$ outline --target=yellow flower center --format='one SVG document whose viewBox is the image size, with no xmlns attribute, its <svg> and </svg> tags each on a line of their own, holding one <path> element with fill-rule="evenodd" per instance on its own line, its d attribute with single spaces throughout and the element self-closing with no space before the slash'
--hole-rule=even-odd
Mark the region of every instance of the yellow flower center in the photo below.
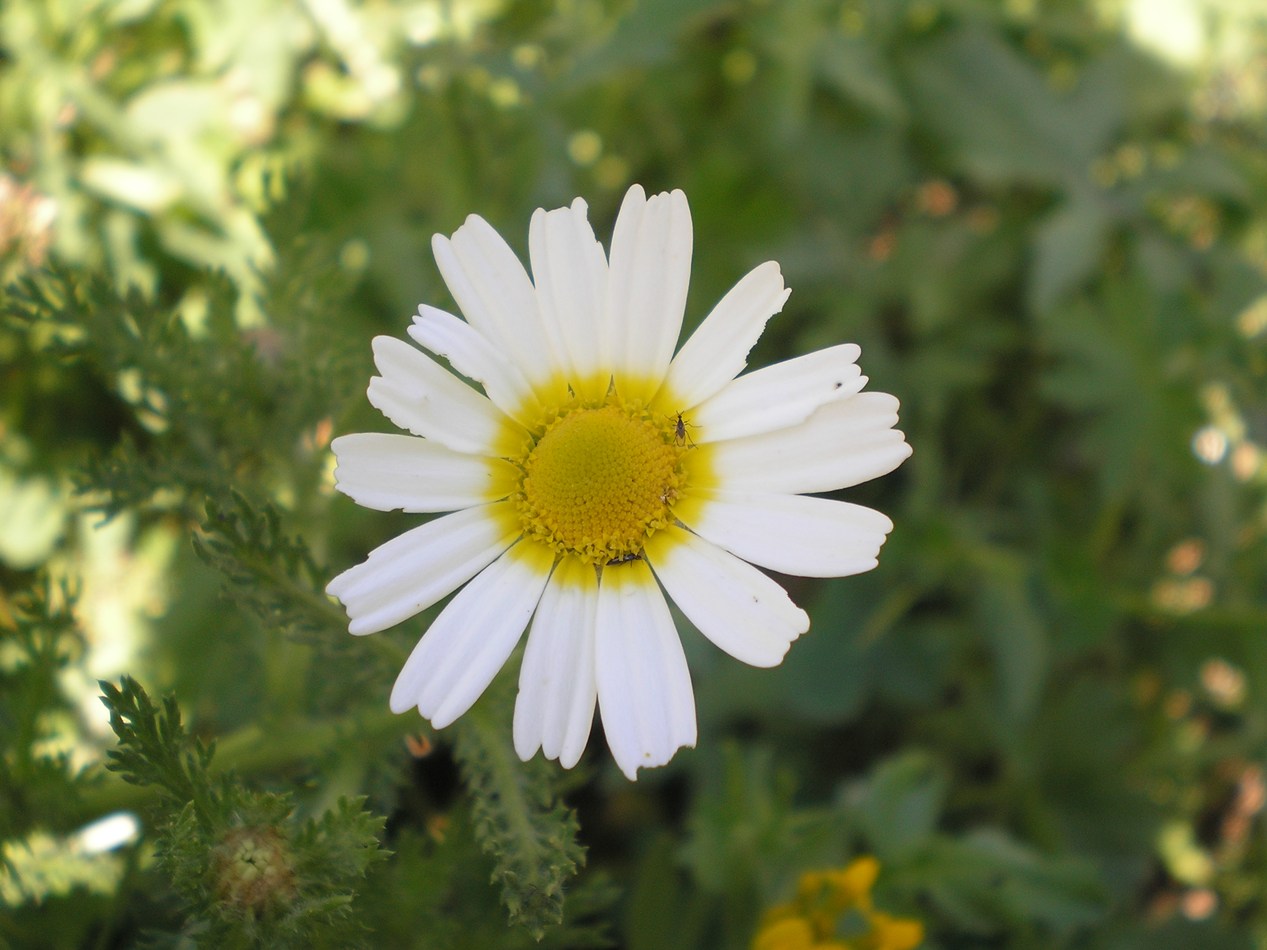
<svg viewBox="0 0 1267 950">
<path fill-rule="evenodd" d="M 600 405 L 582 404 L 576 399 L 547 411 L 532 432 L 533 438 L 516 462 L 523 473 L 520 491 L 514 496 L 525 533 L 551 546 L 562 555 L 573 555 L 598 565 L 617 564 L 639 557 L 649 535 L 673 522 L 671 510 L 686 482 L 682 461 L 690 446 L 677 439 L 677 417 L 667 417 L 636 403 L 624 403 L 612 389 Z"/>
</svg>

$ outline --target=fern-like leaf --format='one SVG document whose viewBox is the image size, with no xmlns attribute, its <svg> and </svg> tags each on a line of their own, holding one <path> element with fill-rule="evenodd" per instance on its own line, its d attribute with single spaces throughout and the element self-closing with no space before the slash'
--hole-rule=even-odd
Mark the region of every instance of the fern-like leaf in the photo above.
<svg viewBox="0 0 1267 950">
<path fill-rule="evenodd" d="M 579 827 L 574 813 L 558 800 L 554 784 L 555 771 L 540 758 L 523 764 L 514 751 L 508 719 L 512 699 L 508 677 L 503 675 L 482 701 L 459 721 L 455 753 L 471 795 L 476 837 L 494 863 L 493 881 L 500 886 L 502 899 L 512 923 L 522 926 L 537 940 L 562 920 L 565 888 L 585 861 L 585 851 L 576 839 Z"/>
</svg>

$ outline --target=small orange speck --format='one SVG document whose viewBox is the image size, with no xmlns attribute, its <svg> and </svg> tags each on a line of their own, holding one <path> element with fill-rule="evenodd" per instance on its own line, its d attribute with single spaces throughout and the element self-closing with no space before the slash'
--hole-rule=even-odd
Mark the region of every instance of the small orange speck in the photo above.
<svg viewBox="0 0 1267 950">
<path fill-rule="evenodd" d="M 1242 802 L 1242 806 L 1246 813 L 1253 814 L 1262 810 L 1267 801 L 1267 782 L 1264 778 L 1263 770 L 1256 766 L 1248 766 L 1242 776 L 1240 793 Z"/>
<path fill-rule="evenodd" d="M 920 188 L 917 194 L 917 204 L 923 212 L 933 217 L 943 217 L 953 212 L 958 204 L 958 195 L 955 189 L 946 181 L 938 179 L 926 183 Z"/>
<path fill-rule="evenodd" d="M 315 427 L 314 438 L 314 442 L 317 447 L 323 448 L 329 444 L 333 431 L 333 420 L 329 416 L 319 421 Z"/>
<path fill-rule="evenodd" d="M 1184 894 L 1181 903 L 1183 915 L 1191 920 L 1203 920 L 1212 915 L 1218 906 L 1218 899 L 1214 892 L 1206 887 L 1191 890 Z"/>
<path fill-rule="evenodd" d="M 425 825 L 427 833 L 437 842 L 443 842 L 446 836 L 450 823 L 450 816 L 437 814 L 432 816 L 426 820 Z"/>
<path fill-rule="evenodd" d="M 415 735 L 409 735 L 405 737 L 405 743 L 408 750 L 413 757 L 420 759 L 425 758 L 430 755 L 434 748 L 433 744 L 427 736 L 422 734 Z"/>
<path fill-rule="evenodd" d="M 1192 708 L 1193 699 L 1190 693 L 1181 689 L 1176 689 L 1167 695 L 1163 703 L 1163 708 L 1166 715 L 1173 720 L 1178 720 L 1187 716 Z"/>
<path fill-rule="evenodd" d="M 873 237 L 868 248 L 868 256 L 874 261 L 882 263 L 888 260 L 895 249 L 897 240 L 895 232 L 891 230 L 886 230 Z"/>
<path fill-rule="evenodd" d="M 1167 567 L 1173 573 L 1179 575 L 1187 575 L 1191 574 L 1200 567 L 1205 555 L 1205 544 L 1199 539 L 1188 539 L 1174 546 L 1169 552 L 1167 558 Z"/>
</svg>

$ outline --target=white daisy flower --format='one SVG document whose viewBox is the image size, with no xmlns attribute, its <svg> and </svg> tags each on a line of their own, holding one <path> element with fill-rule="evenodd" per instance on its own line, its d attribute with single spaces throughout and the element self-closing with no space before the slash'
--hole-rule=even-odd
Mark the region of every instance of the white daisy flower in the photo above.
<svg viewBox="0 0 1267 950">
<path fill-rule="evenodd" d="M 357 433 L 334 440 L 337 488 L 362 505 L 384 511 L 449 512 L 384 544 L 326 588 L 346 606 L 353 635 L 371 634 L 402 622 L 457 590 L 406 661 L 389 700 L 397 714 L 414 707 L 438 729 L 451 724 L 477 701 L 528 629 L 513 723 L 514 748 L 525 761 L 538 751 L 570 768 L 585 748 L 597 703 L 612 756 L 630 779 L 697 741 L 691 678 L 665 594 L 712 643 L 746 664 L 775 667 L 810 619 L 761 568 L 816 578 L 870 571 L 893 523 L 873 509 L 813 496 L 854 485 L 894 470 L 911 452 L 896 424 L 897 398 L 863 391 L 855 344 L 840 345 L 739 376 L 751 347 L 788 297 L 777 263 L 760 264 L 727 293 L 677 353 L 692 256 L 692 220 L 682 191 L 651 197 L 634 185 L 623 200 L 608 257 L 592 232 L 585 202 L 532 216 L 529 239 L 532 278 L 490 224 L 474 214 L 451 236 L 432 240 L 438 266 L 466 320 L 424 305 L 409 330 L 412 340 L 482 386 L 482 393 L 418 348 L 388 336 L 372 341 L 378 372 L 369 385 L 369 401 L 411 435 Z"/>
</svg>

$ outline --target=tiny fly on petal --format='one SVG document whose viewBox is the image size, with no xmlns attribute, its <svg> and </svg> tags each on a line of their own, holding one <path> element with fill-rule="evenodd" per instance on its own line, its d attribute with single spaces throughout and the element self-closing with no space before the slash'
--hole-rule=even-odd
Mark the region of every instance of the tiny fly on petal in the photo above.
<svg viewBox="0 0 1267 950">
<path fill-rule="evenodd" d="M 693 447 L 695 443 L 688 435 L 687 428 L 695 427 L 683 419 L 683 414 L 679 411 L 676 415 L 675 432 L 675 440 L 678 445 L 689 445 Z"/>
</svg>

